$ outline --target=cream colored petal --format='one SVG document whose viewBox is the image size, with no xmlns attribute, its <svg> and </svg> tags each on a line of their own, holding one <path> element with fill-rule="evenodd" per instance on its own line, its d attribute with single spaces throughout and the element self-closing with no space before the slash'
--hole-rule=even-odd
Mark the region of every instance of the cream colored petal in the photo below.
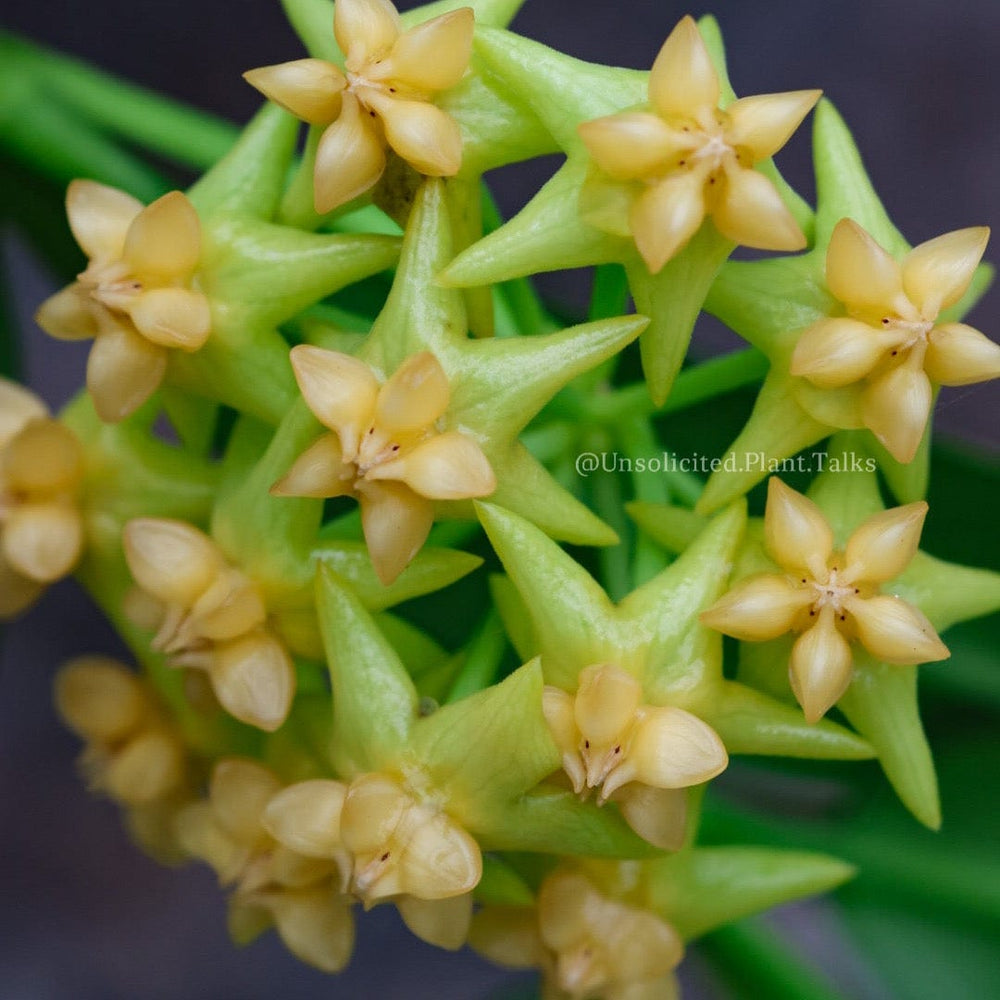
<svg viewBox="0 0 1000 1000">
<path fill-rule="evenodd" d="M 729 145 L 749 148 L 755 163 L 768 158 L 782 148 L 821 96 L 821 90 L 803 90 L 792 92 L 758 95 L 737 100 L 726 108 L 730 123 L 725 136 Z"/>
<path fill-rule="evenodd" d="M 603 898 L 586 878 L 574 871 L 557 870 L 545 878 L 539 889 L 537 900 L 539 924 L 542 941 L 549 948 L 558 952 L 568 948 L 589 933 L 588 917 L 595 912 L 599 912 Z"/>
<path fill-rule="evenodd" d="M 341 849 L 340 823 L 347 786 L 339 781 L 317 779 L 302 782 L 289 786 L 270 799 L 263 816 L 263 825 L 273 837 L 286 846 L 306 856 L 316 858 L 334 858 Z"/>
<path fill-rule="evenodd" d="M 578 128 L 578 133 L 598 167 L 611 177 L 620 180 L 642 179 L 659 170 L 685 150 L 694 147 L 689 135 L 673 129 L 657 115 L 646 112 L 627 112 L 582 123 Z"/>
<path fill-rule="evenodd" d="M 801 635 L 793 647 L 789 667 L 791 686 L 808 722 L 815 723 L 835 704 L 850 684 L 853 664 L 850 646 L 836 627 L 834 609 L 829 604 L 821 610 L 816 624 Z"/>
<path fill-rule="evenodd" d="M 0 621 L 10 620 L 29 608 L 41 596 L 44 586 L 20 574 L 7 561 L 0 546 Z"/>
<path fill-rule="evenodd" d="M 928 320 L 957 302 L 967 290 L 987 245 L 990 233 L 989 227 L 971 227 L 948 233 L 921 244 L 912 250 L 903 261 L 902 270 L 905 292 Z"/>
<path fill-rule="evenodd" d="M 322 882 L 325 887 L 332 887 L 331 876 L 337 873 L 337 867 L 332 859 L 308 857 L 279 843 L 270 851 L 270 881 L 288 889 L 299 889 L 318 886 Z"/>
<path fill-rule="evenodd" d="M 933 391 L 926 373 L 910 364 L 901 364 L 866 387 L 861 399 L 861 415 L 864 423 L 897 461 L 905 463 L 912 461 L 925 431 L 933 401 Z"/>
<path fill-rule="evenodd" d="M 928 506 L 925 500 L 879 512 L 868 518 L 853 532 L 846 546 L 844 582 L 868 581 L 883 582 L 894 578 L 902 572 L 916 554 Z"/>
<path fill-rule="evenodd" d="M 45 332 L 56 339 L 65 340 L 91 339 L 96 336 L 99 328 L 92 309 L 88 303 L 88 293 L 77 283 L 73 283 L 45 300 L 35 314 L 35 321 Z"/>
<path fill-rule="evenodd" d="M 273 927 L 274 923 L 270 911 L 261 906 L 250 903 L 247 895 L 230 897 L 227 912 L 227 930 L 233 943 L 240 947 L 249 945 L 265 932 Z"/>
<path fill-rule="evenodd" d="M 200 636 L 213 641 L 223 641 L 236 638 L 263 625 L 267 616 L 267 610 L 258 587 L 241 571 L 229 567 L 220 572 L 191 609 L 190 622 L 192 629 Z"/>
<path fill-rule="evenodd" d="M 833 550 L 833 535 L 826 518 L 814 502 L 787 486 L 773 475 L 768 482 L 768 494 L 765 515 L 765 545 L 770 556 L 782 567 L 790 570 L 807 569 L 815 577 L 825 576 L 827 562 Z"/>
<path fill-rule="evenodd" d="M 933 626 L 917 608 L 897 597 L 886 595 L 876 595 L 871 598 L 852 600 L 845 606 L 854 619 L 860 642 L 877 659 L 894 664 L 909 665 L 946 659 L 951 655 L 938 636 Z"/>
<path fill-rule="evenodd" d="M 959 323 L 949 323 L 934 328 L 928 338 L 929 342 L 924 364 L 925 371 L 933 382 L 948 386 L 959 386 L 977 383 L 1000 377 L 1000 346 L 972 327 Z"/>
<path fill-rule="evenodd" d="M 643 716 L 636 726 L 627 755 L 627 762 L 633 773 L 632 780 L 659 788 L 682 788 L 702 783 L 722 772 L 728 764 L 727 752 L 717 733 L 702 720 L 684 710 L 672 707 L 643 708 Z M 604 784 L 603 794 L 606 798 L 613 792 L 618 775 L 616 770 Z"/>
<path fill-rule="evenodd" d="M 220 827 L 208 802 L 202 801 L 185 806 L 179 812 L 174 823 L 174 832 L 183 850 L 189 855 L 209 865 L 216 873 L 221 884 L 229 884 L 236 880 L 246 867 L 251 855 L 246 846 L 239 843 Z"/>
<path fill-rule="evenodd" d="M 459 431 L 448 431 L 432 437 L 401 457 L 378 466 L 368 474 L 371 480 L 400 480 L 421 496 L 437 500 L 454 500 L 489 496 L 496 488 L 496 479 L 488 460 L 476 442 Z"/>
<path fill-rule="evenodd" d="M 82 448 L 76 435 L 57 420 L 43 418 L 32 421 L 10 440 L 3 455 L 3 474 L 9 488 L 22 495 L 43 497 L 73 491 L 83 476 L 84 460 Z"/>
<path fill-rule="evenodd" d="M 465 6 L 415 26 L 400 36 L 393 47 L 390 57 L 367 74 L 370 79 L 390 80 L 420 91 L 435 92 L 453 87 L 461 80 L 469 65 L 475 21 L 473 10 Z"/>
<path fill-rule="evenodd" d="M 836 388 L 854 383 L 870 373 L 887 353 L 902 342 L 905 335 L 890 329 L 877 328 L 857 320 L 843 317 L 822 319 L 813 324 L 802 333 L 792 355 L 790 369 L 792 375 L 803 377 L 821 388 Z"/>
<path fill-rule="evenodd" d="M 386 55 L 399 36 L 401 27 L 398 13 L 394 5 L 388 0 L 337 0 L 334 13 L 334 32 L 340 50 L 351 60 L 367 57 L 372 59 Z"/>
<path fill-rule="evenodd" d="M 102 656 L 88 656 L 74 659 L 63 666 L 56 675 L 54 692 L 56 708 L 64 722 L 76 733 L 85 739 L 109 743 L 119 741 L 138 728 L 149 707 L 148 697 L 138 676 L 118 661 Z"/>
<path fill-rule="evenodd" d="M 638 250 L 650 271 L 656 273 L 683 248 L 700 227 L 705 217 L 704 187 L 705 177 L 702 172 L 691 170 L 679 170 L 646 190 L 634 201 L 629 213 L 629 224 Z"/>
<path fill-rule="evenodd" d="M 224 831 L 245 846 L 261 847 L 269 843 L 262 821 L 267 804 L 281 789 L 281 783 L 270 769 L 251 759 L 239 758 L 227 758 L 218 762 L 212 772 L 209 788 L 209 794 L 214 817 Z"/>
<path fill-rule="evenodd" d="M 79 512 L 69 505 L 54 502 L 24 504 L 17 507 L 7 517 L 2 534 L 2 548 L 5 559 L 16 572 L 38 583 L 51 583 L 68 574 L 80 557 L 83 546 L 83 526 Z"/>
<path fill-rule="evenodd" d="M 66 206 L 70 227 L 77 242 L 89 258 L 104 261 L 116 260 L 121 258 L 129 227 L 143 209 L 143 204 L 123 191 L 89 180 L 73 180 L 67 189 Z"/>
<path fill-rule="evenodd" d="M 826 267 L 826 281 L 831 294 L 841 302 L 872 309 L 890 311 L 902 290 L 902 273 L 899 265 L 865 230 L 852 220 L 843 218 L 835 227 L 827 250 Z"/>
<path fill-rule="evenodd" d="M 146 291 L 137 296 L 130 304 L 127 311 L 139 332 L 148 340 L 166 347 L 192 352 L 203 346 L 211 331 L 211 314 L 208 300 L 203 293 L 181 288 L 165 288 Z"/>
<path fill-rule="evenodd" d="M 314 172 L 314 201 L 316 213 L 323 214 L 330 212 L 368 190 L 377 183 L 385 168 L 386 159 L 384 145 L 375 125 L 361 108 L 353 94 L 344 94 L 340 116 L 323 133 L 317 148 Z"/>
<path fill-rule="evenodd" d="M 434 355 L 425 351 L 408 358 L 379 391 L 375 412 L 375 420 L 381 428 L 390 434 L 413 432 L 429 427 L 446 411 L 450 398 L 450 389 L 447 375 Z"/>
<path fill-rule="evenodd" d="M 402 100 L 373 90 L 366 92 L 364 99 L 379 116 L 383 125 L 387 142 L 397 154 L 419 172 L 428 176 L 453 176 L 458 172 L 462 161 L 462 137 L 459 127 L 453 118 L 436 106 L 424 101 Z"/>
<path fill-rule="evenodd" d="M 737 584 L 699 617 L 702 623 L 720 632 L 745 641 L 764 641 L 777 638 L 790 630 L 796 620 L 815 598 L 815 592 L 797 587 L 785 576 L 764 573 Z"/>
<path fill-rule="evenodd" d="M 424 900 L 440 900 L 470 892 L 478 883 L 482 874 L 482 855 L 477 842 L 460 826 L 444 813 L 438 813 L 416 827 L 403 849 L 403 854 L 399 862 L 402 886 L 405 892 Z"/>
<path fill-rule="evenodd" d="M 141 588 L 168 604 L 177 604 L 184 608 L 191 608 L 224 567 L 221 553 L 209 537 L 188 523 L 167 519 L 138 518 L 127 522 L 123 534 L 124 553 L 131 573 Z"/>
<path fill-rule="evenodd" d="M 423 546 L 434 520 L 433 503 L 418 495 L 404 484 L 389 483 L 365 483 L 359 498 L 361 507 L 363 532 L 373 566 L 382 583 L 387 585 L 395 580 Z"/>
<path fill-rule="evenodd" d="M 474 915 L 469 932 L 469 943 L 472 949 L 495 964 L 514 969 L 530 969 L 540 965 L 544 957 L 544 949 L 540 936 L 534 908 L 523 906 L 485 906 Z"/>
<path fill-rule="evenodd" d="M 420 939 L 437 947 L 455 952 L 466 943 L 472 916 L 473 900 L 471 892 L 447 899 L 425 900 L 407 895 L 396 900 L 396 906 L 406 926 Z"/>
<path fill-rule="evenodd" d="M 683 789 L 664 789 L 636 783 L 631 783 L 619 789 L 613 797 L 628 825 L 648 843 L 667 851 L 677 851 L 684 845 L 687 819 L 687 792 Z"/>
<path fill-rule="evenodd" d="M 692 17 L 686 15 L 672 31 L 657 56 L 650 73 L 649 86 L 650 101 L 660 113 L 666 116 L 682 115 L 692 116 L 701 111 L 718 108 L 720 96 L 719 80 L 704 42 Z"/>
<path fill-rule="evenodd" d="M 201 251 L 201 229 L 197 212 L 183 192 L 175 191 L 162 196 L 142 211 L 129 228 L 123 255 L 138 276 L 147 280 L 160 281 L 187 279 L 198 265 Z"/>
<path fill-rule="evenodd" d="M 111 758 L 108 768 L 102 780 L 103 788 L 116 800 L 133 804 L 141 804 L 151 802 L 168 794 L 179 785 L 183 777 L 183 752 L 177 740 L 167 733 L 151 729 L 135 737 Z"/>
<path fill-rule="evenodd" d="M 290 358 L 300 390 L 311 410 L 321 423 L 338 433 L 345 461 L 351 461 L 357 453 L 360 436 L 366 432 L 372 420 L 379 388 L 379 384 L 369 366 L 349 355 L 326 350 L 309 345 L 300 345 L 292 349 Z"/>
<path fill-rule="evenodd" d="M 269 732 L 275 731 L 287 719 L 295 689 L 295 671 L 288 652 L 279 641 L 268 633 L 261 631 L 216 647 L 210 671 L 214 691 L 224 709 L 239 720 Z"/>
<path fill-rule="evenodd" d="M 0 446 L 4 445 L 20 432 L 29 421 L 49 416 L 47 407 L 41 399 L 28 389 L 11 380 L 0 376 Z"/>
<path fill-rule="evenodd" d="M 772 182 L 758 171 L 735 166 L 726 169 L 719 200 L 712 210 L 713 223 L 722 235 L 741 245 L 762 249 L 792 251 L 806 248 L 806 238 Z"/>
<path fill-rule="evenodd" d="M 114 423 L 123 420 L 143 405 L 162 383 L 167 367 L 167 353 L 164 348 L 147 340 L 129 326 L 115 324 L 107 327 L 96 338 L 88 357 L 86 382 L 99 417 L 105 422 Z"/>
<path fill-rule="evenodd" d="M 603 746 L 623 737 L 642 701 L 642 686 L 631 673 L 615 665 L 604 664 L 587 666 L 579 675 L 579 685 L 574 704 L 574 720 L 581 735 L 597 746 Z"/>
<path fill-rule="evenodd" d="M 368 773 L 355 778 L 350 784 L 342 807 L 340 832 L 343 844 L 350 852 L 359 855 L 377 852 L 390 842 L 403 816 L 414 804 L 413 800 L 395 781 L 380 773 Z"/>
<path fill-rule="evenodd" d="M 586 786 L 586 771 L 578 749 L 581 739 L 574 717 L 575 698 L 566 692 L 552 686 L 546 685 L 543 691 L 543 714 L 553 740 L 560 753 L 563 767 L 572 784 L 575 793 L 580 794 Z"/>
<path fill-rule="evenodd" d="M 288 890 L 267 894 L 268 904 L 278 933 L 288 950 L 299 959 L 327 973 L 337 973 L 345 967 L 350 959 L 354 944 L 354 922 L 349 899 L 336 893 L 330 886 L 312 889 Z"/>
<path fill-rule="evenodd" d="M 667 974 L 679 964 L 683 956 L 684 947 L 679 935 L 671 926 L 648 910 L 622 906 L 608 907 L 607 925 L 602 936 L 608 951 L 613 978 L 616 984 L 642 983 Z"/>
<path fill-rule="evenodd" d="M 300 455 L 286 475 L 271 488 L 272 495 L 326 498 L 348 495 L 352 492 L 357 470 L 353 463 L 345 463 L 342 458 L 342 449 L 338 435 L 330 433 L 324 435 Z"/>
<path fill-rule="evenodd" d="M 242 74 L 248 83 L 269 99 L 311 125 L 324 126 L 334 121 L 341 111 L 343 90 L 348 82 L 337 66 L 320 59 L 305 58 L 279 64 L 257 68 Z"/>
</svg>

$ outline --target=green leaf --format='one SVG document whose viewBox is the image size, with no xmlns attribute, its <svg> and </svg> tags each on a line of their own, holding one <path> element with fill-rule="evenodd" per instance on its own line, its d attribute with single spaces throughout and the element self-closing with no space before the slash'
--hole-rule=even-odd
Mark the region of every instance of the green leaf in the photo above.
<svg viewBox="0 0 1000 1000">
<path fill-rule="evenodd" d="M 276 105 L 268 103 L 261 107 L 230 151 L 188 191 L 188 195 L 203 220 L 217 212 L 245 214 L 262 219 L 270 219 L 277 209 L 293 154 L 298 131 L 298 121 Z"/>
<path fill-rule="evenodd" d="M 731 847 L 697 848 L 648 863 L 645 882 L 650 906 L 674 926 L 685 939 L 696 938 L 724 924 L 775 906 L 831 890 L 854 876 L 857 871 L 851 864 L 826 855 L 758 847 L 735 846 Z"/>
<path fill-rule="evenodd" d="M 528 885 L 515 870 L 496 855 L 488 854 L 483 856 L 483 871 L 481 880 L 474 891 L 476 902 L 488 906 L 522 906 L 529 907 L 534 904 L 534 894 Z"/>
<path fill-rule="evenodd" d="M 348 778 L 360 772 L 376 771 L 399 753 L 406 742 L 417 715 L 418 699 L 413 683 L 396 653 L 352 592 L 328 567 L 320 566 L 317 572 L 317 610 L 334 693 L 334 760 L 339 773 Z"/>
</svg>

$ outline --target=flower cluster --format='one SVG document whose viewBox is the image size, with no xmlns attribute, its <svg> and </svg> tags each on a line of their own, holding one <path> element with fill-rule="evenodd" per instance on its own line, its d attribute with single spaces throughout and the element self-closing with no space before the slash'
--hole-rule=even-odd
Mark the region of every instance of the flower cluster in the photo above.
<svg viewBox="0 0 1000 1000">
<path fill-rule="evenodd" d="M 95 181 L 73 181 L 66 199 L 71 230 L 89 261 L 74 283 L 41 305 L 37 322 L 57 339 L 94 338 L 83 393 L 55 419 L 27 390 L 0 380 L 0 615 L 11 617 L 72 570 L 123 635 L 140 670 L 93 657 L 67 666 L 55 685 L 60 714 L 84 742 L 83 769 L 92 787 L 121 803 L 138 840 L 159 857 L 206 862 L 229 895 L 230 932 L 243 944 L 273 926 L 291 953 L 329 973 L 345 968 L 355 944 L 354 905 L 394 904 L 417 937 L 451 951 L 467 943 L 506 966 L 540 968 L 548 997 L 572 1000 L 661 1000 L 678 995 L 674 971 L 689 940 L 754 911 L 837 886 L 852 870 L 825 855 L 714 842 L 702 823 L 715 804 L 713 780 L 740 754 L 879 762 L 902 800 L 928 827 L 941 821 L 932 763 L 916 705 L 916 666 L 950 655 L 938 634 L 956 622 L 1000 609 L 1000 574 L 943 563 L 917 550 L 926 516 L 926 433 L 936 389 L 998 376 L 1000 347 L 959 320 L 984 286 L 985 228 L 961 229 L 910 250 L 883 214 L 844 125 L 826 101 L 816 107 L 817 209 L 804 203 L 770 161 L 820 99 L 816 89 L 735 99 L 715 22 L 683 18 L 646 74 L 581 62 L 505 30 L 516 0 L 436 4 L 400 15 L 387 0 L 287 0 L 310 56 L 245 74 L 269 100 L 226 155 L 185 194 L 175 191 L 148 204 Z M 737 443 L 767 458 L 756 471 L 720 467 L 706 484 L 674 467 L 659 481 L 602 467 L 588 481 L 572 474 L 574 455 L 616 450 L 637 470 L 647 455 L 669 453 L 656 407 L 684 408 L 763 377 L 765 385 Z M 512 221 L 483 228 L 482 172 L 559 149 L 567 162 Z M 600 264 L 590 321 L 562 329 L 519 277 L 542 270 Z M 836 432 L 829 454 L 849 448 L 866 459 L 844 469 L 829 462 L 803 495 L 773 476 L 761 518 L 746 495 L 767 468 Z M 761 349 L 681 372 L 692 324 L 704 307 Z M 803 255 L 726 262 L 736 244 Z M 450 588 L 488 558 L 502 574 Z M 874 470 L 879 464 L 895 501 L 887 508 Z M 296 154 L 300 120 L 312 127 L 301 158 Z M 641 357 L 647 384 L 624 384 Z"/>
</svg>

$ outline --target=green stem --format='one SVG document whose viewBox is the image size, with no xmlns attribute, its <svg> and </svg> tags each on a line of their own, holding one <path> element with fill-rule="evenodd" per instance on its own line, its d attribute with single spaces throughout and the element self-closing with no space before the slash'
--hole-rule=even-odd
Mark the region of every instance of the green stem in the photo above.
<svg viewBox="0 0 1000 1000">
<path fill-rule="evenodd" d="M 506 634 L 496 609 L 491 609 L 473 638 L 467 650 L 464 664 L 454 681 L 444 702 L 446 704 L 454 703 L 489 686 L 496 678 L 507 643 Z"/>
<path fill-rule="evenodd" d="M 617 471 L 607 471 L 601 466 L 590 481 L 594 508 L 598 516 L 608 524 L 618 535 L 620 540 L 618 544 L 599 549 L 598 556 L 602 581 L 609 596 L 617 602 L 631 591 L 631 572 L 628 541 L 632 530 L 624 511 L 624 500 L 621 477 Z M 612 452 L 613 444 L 605 434 L 597 434 L 588 443 L 588 450 L 598 455 Z"/>
<path fill-rule="evenodd" d="M 741 1000 L 757 1000 L 763 996 L 771 1000 L 843 1000 L 842 996 L 831 988 L 814 969 L 801 961 L 781 945 L 773 933 L 757 922 L 741 922 L 715 931 L 700 942 L 700 947 L 720 970 Z"/>
<path fill-rule="evenodd" d="M 667 480 L 662 472 L 639 471 L 640 462 L 645 461 L 647 470 L 650 459 L 662 457 L 662 449 L 648 420 L 644 418 L 633 418 L 623 422 L 618 431 L 622 449 L 631 462 L 632 468 L 631 477 L 634 497 L 642 501 L 656 503 L 668 503 L 671 498 Z M 634 586 L 640 586 L 664 569 L 668 562 L 662 548 L 641 532 L 636 534 L 633 557 L 632 574 Z"/>
<path fill-rule="evenodd" d="M 0 120 L 0 147 L 5 149 L 14 157 L 61 185 L 79 177 L 90 177 L 123 189 L 144 201 L 152 201 L 170 189 L 171 185 L 156 171 L 131 154 L 123 150 L 66 111 L 54 104 L 38 100 L 35 94 L 24 93 L 20 106 L 8 110 L 6 117 Z"/>
<path fill-rule="evenodd" d="M 208 170 L 231 148 L 238 134 L 236 127 L 210 114 L 191 108 L 171 99 L 103 72 L 85 63 L 16 38 L 2 38 L 5 51 L 17 56 L 19 72 L 37 74 L 43 91 L 52 95 L 69 109 L 101 127 L 139 146 L 199 170 Z"/>
</svg>

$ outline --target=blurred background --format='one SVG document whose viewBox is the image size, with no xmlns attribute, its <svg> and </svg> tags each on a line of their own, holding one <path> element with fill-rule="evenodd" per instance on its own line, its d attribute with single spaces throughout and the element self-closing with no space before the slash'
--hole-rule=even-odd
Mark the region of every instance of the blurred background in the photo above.
<svg viewBox="0 0 1000 1000">
<path fill-rule="evenodd" d="M 29 616 L 3 632 L 0 658 L 0 1000 L 254 1000 L 322 997 L 358 1000 L 478 1000 L 523 982 L 468 955 L 443 956 L 403 933 L 393 911 L 377 910 L 361 921 L 357 953 L 347 974 L 330 980 L 290 958 L 272 935 L 239 952 L 226 937 L 223 898 L 207 868 L 164 871 L 135 850 L 120 828 L 115 808 L 87 795 L 73 768 L 78 745 L 56 722 L 51 706 L 50 681 L 58 664 L 82 652 L 119 650 L 116 638 L 72 584 L 57 586 Z M 647 69 L 679 16 L 714 12 L 726 38 L 731 79 L 739 95 L 821 86 L 847 119 L 891 217 L 912 245 L 954 228 L 1000 221 L 1000 76 L 1000 5 L 990 0 L 840 0 L 719 1 L 703 10 L 655 0 L 528 0 L 513 28 L 582 58 Z M 1000 908 L 982 905 L 998 895 L 996 755 L 990 745 L 998 702 L 996 684 L 971 708 L 967 690 L 942 677 L 947 667 L 926 668 L 933 699 L 928 721 L 933 745 L 943 749 L 945 829 L 928 851 L 946 860 L 975 841 L 981 868 L 949 869 L 953 893 L 939 911 L 855 886 L 835 902 L 789 907 L 766 918 L 823 970 L 834 996 L 860 1000 L 938 998 L 980 1000 L 1000 993 L 994 961 Z M 239 76 L 247 69 L 302 55 L 277 0 L 244 0 L 239 5 L 202 0 L 31 3 L 6 0 L 2 27 L 242 124 L 257 108 L 257 95 Z M 82 384 L 86 346 L 48 343 L 30 322 L 33 308 L 58 285 L 4 216 L 1 249 L 15 300 L 2 303 L 20 330 L 27 380 L 56 408 Z M 944 391 L 935 420 L 939 433 L 1000 461 L 1000 392 L 995 385 Z M 999 563 L 991 503 L 934 528 L 942 556 L 996 568 Z M 831 793 L 841 769 L 830 768 L 830 788 L 808 771 L 768 785 L 766 766 L 744 765 L 728 781 L 770 788 L 773 809 L 791 811 Z M 558 165 L 555 159 L 506 169 L 492 180 L 505 215 L 511 215 Z M 689 1000 L 761 995 L 726 983 L 695 950 L 681 971 Z M 877 771 L 854 765 L 871 788 L 864 816 L 883 816 L 902 842 L 926 837 L 881 792 Z M 812 198 L 807 127 L 777 159 L 795 188 Z M 586 297 L 586 274 L 545 278 L 542 291 L 562 310 L 577 311 Z M 1000 333 L 1000 295 L 993 291 L 967 320 L 996 339 Z M 708 323 L 696 336 L 694 351 L 709 354 L 734 342 Z M 982 673 L 995 667 L 995 654 L 984 632 L 968 633 Z M 998 497 L 996 476 L 987 475 L 978 486 Z M 957 478 L 937 489 L 965 491 Z M 0 92 L 0 130 L 7 109 Z"/>
</svg>

